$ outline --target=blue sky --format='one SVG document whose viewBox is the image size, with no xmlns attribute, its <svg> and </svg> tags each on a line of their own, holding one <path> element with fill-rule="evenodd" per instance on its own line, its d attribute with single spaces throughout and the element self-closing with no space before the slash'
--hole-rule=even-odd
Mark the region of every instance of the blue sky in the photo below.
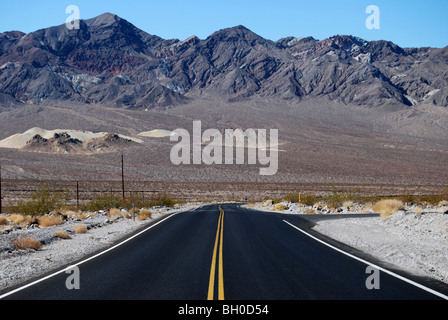
<svg viewBox="0 0 448 320">
<path fill-rule="evenodd" d="M 311 36 L 317 39 L 323 39 L 338 34 L 350 34 L 368 40 L 389 40 L 403 47 L 420 47 L 424 46 L 443 47 L 448 45 L 448 0 L 306 0 L 270 0 L 247 1 L 241 0 L 220 1 L 208 0 L 173 0 L 167 1 L 119 0 L 16 0 L 12 1 L 0 0 L 0 32 L 15 30 L 29 32 L 55 25 L 63 24 L 69 15 L 65 13 L 66 7 L 73 4 L 79 6 L 81 19 L 88 19 L 105 12 L 115 13 L 148 33 L 167 39 L 175 38 L 183 40 L 193 35 L 203 39 L 217 30 L 242 24 L 259 35 L 275 41 L 283 37 L 290 36 L 302 37 Z M 370 30 L 366 28 L 365 22 L 369 15 L 365 12 L 368 5 L 376 5 L 380 10 L 380 30 Z"/>
</svg>

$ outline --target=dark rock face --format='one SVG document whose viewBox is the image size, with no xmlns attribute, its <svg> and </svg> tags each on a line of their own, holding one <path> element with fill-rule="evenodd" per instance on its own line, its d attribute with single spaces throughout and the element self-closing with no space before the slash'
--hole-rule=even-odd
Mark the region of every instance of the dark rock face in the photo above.
<svg viewBox="0 0 448 320">
<path fill-rule="evenodd" d="M 41 135 L 37 134 L 31 139 L 27 142 L 23 150 L 27 151 L 42 152 L 70 153 L 82 148 L 83 143 L 78 139 L 72 138 L 69 134 L 65 133 L 55 133 L 53 137 L 49 139 L 43 138 Z"/>
<path fill-rule="evenodd" d="M 42 137 L 41 135 L 37 134 L 26 143 L 26 144 L 21 150 L 34 152 L 57 153 L 88 154 L 107 152 L 127 148 L 138 145 L 139 144 L 129 139 L 124 138 L 114 133 L 110 133 L 98 138 L 91 138 L 84 141 L 72 137 L 66 132 L 62 132 L 60 133 L 55 133 L 53 137 L 48 139 Z"/>
<path fill-rule="evenodd" d="M 169 107 L 188 102 L 195 96 L 206 95 L 229 101 L 236 101 L 257 96 L 286 100 L 302 100 L 325 96 L 329 99 L 344 103 L 370 107 L 394 104 L 407 106 L 422 103 L 448 107 L 448 46 L 442 49 L 428 48 L 402 48 L 388 41 L 366 41 L 357 37 L 339 35 L 319 41 L 311 37 L 305 38 L 286 37 L 275 42 L 263 38 L 242 26 L 219 30 L 203 40 L 193 36 L 184 41 L 164 39 L 144 32 L 118 16 L 107 13 L 92 19 L 82 20 L 78 30 L 69 30 L 63 25 L 40 30 L 32 33 L 8 32 L 0 34 L 0 94 L 19 100 L 35 103 L 51 100 L 66 100 L 128 108 L 152 108 Z"/>
</svg>

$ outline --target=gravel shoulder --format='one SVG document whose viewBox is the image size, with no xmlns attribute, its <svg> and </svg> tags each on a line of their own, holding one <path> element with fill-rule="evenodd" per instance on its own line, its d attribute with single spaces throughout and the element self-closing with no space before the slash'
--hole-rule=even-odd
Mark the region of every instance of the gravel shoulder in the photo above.
<svg viewBox="0 0 448 320">
<path fill-rule="evenodd" d="M 44 228 L 38 227 L 20 229 L 0 234 L 0 292 L 4 292 L 11 288 L 25 283 L 30 280 L 78 261 L 85 257 L 100 251 L 109 247 L 135 232 L 160 220 L 165 216 L 198 208 L 202 204 L 189 204 L 171 208 L 158 208 L 154 210 L 150 219 L 142 220 L 124 218 L 120 216 L 111 218 L 105 211 L 94 212 L 86 220 L 70 219 L 63 224 Z M 28 249 L 18 250 L 13 243 L 15 239 L 29 237 L 41 242 L 42 248 L 38 250 Z M 87 226 L 87 233 L 74 233 L 74 227 L 80 224 Z M 54 232 L 63 230 L 68 233 L 71 239 L 63 239 L 56 236 Z"/>
<path fill-rule="evenodd" d="M 384 219 L 378 216 L 368 218 L 359 212 L 360 218 L 352 216 L 361 208 L 354 208 L 350 211 L 346 210 L 339 213 L 328 213 L 320 214 L 323 219 L 315 217 L 311 220 L 317 224 L 312 228 L 318 232 L 375 257 L 382 261 L 386 261 L 396 267 L 419 276 L 426 276 L 448 284 L 448 213 L 448 206 L 432 207 L 425 208 L 421 214 L 415 214 L 415 207 L 409 206 L 395 213 L 388 219 Z M 297 204 L 283 203 L 288 209 L 281 211 L 276 211 L 274 206 L 258 203 L 250 206 L 254 209 L 285 214 L 301 214 L 305 217 L 311 215 L 303 213 L 310 208 L 302 207 L 300 212 Z M 329 215 L 337 216 L 337 219 L 327 219 Z"/>
</svg>

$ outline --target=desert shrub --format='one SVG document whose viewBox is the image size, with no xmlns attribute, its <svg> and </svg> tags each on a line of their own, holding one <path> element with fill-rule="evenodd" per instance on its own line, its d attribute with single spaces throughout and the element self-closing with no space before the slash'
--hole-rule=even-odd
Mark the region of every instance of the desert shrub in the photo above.
<svg viewBox="0 0 448 320">
<path fill-rule="evenodd" d="M 132 218 L 134 215 L 135 213 L 136 217 L 138 217 L 139 214 L 142 209 L 140 209 L 136 207 L 135 206 L 135 210 L 134 207 L 132 207 L 131 209 L 130 207 L 128 214 L 129 218 Z"/>
<path fill-rule="evenodd" d="M 117 208 L 113 208 L 109 210 L 109 215 L 113 217 L 121 216 L 122 214 L 121 210 Z"/>
<path fill-rule="evenodd" d="M 301 200 L 301 196 L 299 192 L 290 192 L 284 196 L 284 200 L 288 202 L 294 203 L 298 203 L 300 198 L 300 202 Z"/>
<path fill-rule="evenodd" d="M 284 198 L 284 200 L 292 203 L 299 203 L 299 199 L 301 204 L 306 205 L 312 205 L 318 201 L 318 196 L 312 193 L 307 193 L 301 194 L 298 192 L 291 192 L 287 194 L 286 194 Z"/>
<path fill-rule="evenodd" d="M 397 199 L 404 203 L 420 203 L 422 196 L 417 196 L 409 194 L 404 194 L 396 196 L 396 200 Z"/>
<path fill-rule="evenodd" d="M 411 195 L 407 194 L 405 195 L 401 195 L 397 197 L 400 200 L 404 203 L 412 203 L 422 205 L 436 205 L 440 202 L 444 200 L 448 200 L 448 189 L 444 189 L 439 193 L 434 194 L 418 195 Z"/>
<path fill-rule="evenodd" d="M 421 207 L 417 207 L 414 209 L 414 213 L 418 215 L 424 214 L 423 213 L 423 209 Z"/>
<path fill-rule="evenodd" d="M 425 203 L 431 205 L 436 205 L 440 202 L 448 199 L 448 189 L 446 189 L 441 192 L 441 193 L 429 195 L 425 195 L 417 196 L 417 200 L 412 202 L 417 203 L 423 204 Z"/>
<path fill-rule="evenodd" d="M 19 237 L 12 242 L 15 247 L 19 250 L 30 249 L 38 250 L 41 249 L 42 245 L 41 242 L 35 239 L 28 237 Z"/>
<path fill-rule="evenodd" d="M 69 197 L 68 191 L 51 191 L 45 183 L 43 186 L 39 187 L 39 189 L 31 194 L 31 199 L 27 201 L 19 203 L 17 207 L 19 212 L 23 214 L 33 216 L 37 216 L 46 214 L 50 212 L 58 207 L 63 205 L 65 201 L 68 201 Z"/>
<path fill-rule="evenodd" d="M 125 209 L 111 208 L 113 209 L 110 209 L 108 214 L 110 217 L 111 218 L 115 218 L 120 217 L 127 218 L 127 219 L 131 217 L 130 212 Z"/>
<path fill-rule="evenodd" d="M 318 196 L 312 193 L 308 194 L 305 194 L 301 196 L 301 203 L 305 205 L 311 206 L 318 201 Z"/>
<path fill-rule="evenodd" d="M 370 202 L 366 203 L 365 203 L 361 209 L 360 208 L 359 213 L 370 213 L 372 209 L 373 211 L 374 204 Z"/>
<path fill-rule="evenodd" d="M 76 216 L 79 212 L 70 208 L 66 207 L 62 207 L 64 208 L 59 208 L 61 209 L 57 212 L 60 214 L 68 217 L 72 217 Z"/>
<path fill-rule="evenodd" d="M 350 200 L 346 201 L 344 201 L 342 205 L 342 207 L 347 209 L 354 204 L 354 202 Z"/>
<path fill-rule="evenodd" d="M 85 220 L 88 216 L 92 216 L 94 214 L 90 214 L 79 212 L 78 213 L 74 213 L 76 214 L 72 217 L 75 219 Z"/>
<path fill-rule="evenodd" d="M 403 208 L 403 203 L 401 200 L 395 199 L 384 199 L 376 202 L 373 209 L 375 213 L 380 213 L 380 216 L 385 219 L 389 217 L 394 213 L 397 212 Z"/>
<path fill-rule="evenodd" d="M 162 194 L 161 194 L 152 198 L 149 202 L 147 206 L 148 207 L 160 206 L 173 207 L 176 202 L 175 199 L 165 193 L 164 193 Z"/>
<path fill-rule="evenodd" d="M 333 208 L 333 209 L 341 207 L 348 197 L 345 194 L 336 192 L 337 191 L 333 191 L 322 200 L 326 203 L 327 203 L 328 207 Z"/>
<path fill-rule="evenodd" d="M 275 211 L 283 211 L 287 209 L 289 208 L 286 205 L 282 204 L 276 204 L 274 208 Z"/>
<path fill-rule="evenodd" d="M 143 220 L 150 219 L 152 216 L 152 212 L 150 210 L 146 209 L 141 209 L 138 214 L 137 217 L 138 220 Z"/>
<path fill-rule="evenodd" d="M 263 198 L 263 202 L 265 202 L 269 200 L 272 201 L 273 204 L 275 204 L 279 203 L 283 201 L 283 199 L 279 198 L 269 197 L 271 196 L 266 196 Z"/>
<path fill-rule="evenodd" d="M 8 225 L 9 223 L 8 219 L 4 216 L 0 216 L 0 225 Z"/>
<path fill-rule="evenodd" d="M 54 234 L 57 238 L 58 237 L 62 239 L 71 239 L 71 238 L 67 232 L 63 230 L 57 230 L 59 231 L 55 231 Z"/>
<path fill-rule="evenodd" d="M 44 215 L 38 218 L 38 222 L 39 226 L 44 227 L 48 227 L 57 225 L 61 225 L 63 223 L 63 219 L 58 215 L 53 216 L 51 215 Z"/>
<path fill-rule="evenodd" d="M 8 216 L 8 220 L 14 224 L 17 225 L 24 227 L 33 223 L 36 222 L 36 218 L 35 217 L 27 216 L 21 214 L 17 214 L 15 213 Z"/>
<path fill-rule="evenodd" d="M 95 197 L 89 202 L 88 206 L 89 210 L 94 211 L 101 210 L 105 210 L 119 207 L 121 202 L 121 198 L 113 193 L 104 193 Z"/>
<path fill-rule="evenodd" d="M 443 200 L 439 202 L 438 205 L 439 206 L 448 206 L 448 201 L 447 200 Z"/>
<path fill-rule="evenodd" d="M 346 194 L 345 199 L 346 197 L 346 201 L 351 201 L 358 204 L 365 204 L 374 203 L 380 200 L 381 200 L 381 196 L 375 195 L 371 195 L 355 193 L 350 193 L 352 194 Z"/>
<path fill-rule="evenodd" d="M 82 224 L 76 224 L 78 225 L 74 225 L 73 228 L 74 232 L 78 234 L 82 234 L 87 232 L 87 228 L 86 225 Z"/>
<path fill-rule="evenodd" d="M 129 214 L 132 214 L 137 213 L 135 214 L 139 213 L 140 209 L 136 207 L 135 208 L 135 209 L 133 207 L 129 209 Z M 133 211 L 135 210 L 135 212 Z"/>
</svg>

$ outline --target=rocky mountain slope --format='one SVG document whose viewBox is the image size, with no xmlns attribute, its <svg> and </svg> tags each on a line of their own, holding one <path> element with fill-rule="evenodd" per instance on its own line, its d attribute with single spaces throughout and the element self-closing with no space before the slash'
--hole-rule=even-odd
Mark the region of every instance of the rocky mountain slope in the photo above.
<svg viewBox="0 0 448 320">
<path fill-rule="evenodd" d="M 203 40 L 193 36 L 183 41 L 175 39 L 167 40 L 144 32 L 118 16 L 107 13 L 94 18 L 80 21 L 80 30 L 69 30 L 63 25 L 40 30 L 27 34 L 17 31 L 0 33 L 0 99 L 10 103 L 18 100 L 37 104 L 46 101 L 62 100 L 134 109 L 142 108 L 146 109 L 165 107 L 186 103 L 197 97 L 211 97 L 229 102 L 245 100 L 255 97 L 272 97 L 279 101 L 300 101 L 324 97 L 341 103 L 366 106 L 431 104 L 448 107 L 448 48 L 402 48 L 388 41 L 369 41 L 350 36 L 336 36 L 322 40 L 288 37 L 275 42 L 264 38 L 241 26 L 220 30 Z"/>
<path fill-rule="evenodd" d="M 16 179 L 121 180 L 121 152 L 126 160 L 126 180 L 174 181 L 206 183 L 258 183 L 262 191 L 266 183 L 276 183 L 268 188 L 283 188 L 287 182 L 295 190 L 327 188 L 335 183 L 371 190 L 372 185 L 380 190 L 435 192 L 446 187 L 448 179 L 448 155 L 447 48 L 402 48 L 388 41 L 367 41 L 351 36 L 338 35 L 325 39 L 287 37 L 276 41 L 267 40 L 242 26 L 219 30 L 202 40 L 194 36 L 183 41 L 164 39 L 144 32 L 114 14 L 104 14 L 95 18 L 81 21 L 79 30 L 69 30 L 63 25 L 25 34 L 17 30 L 0 34 L 0 137 L 0 156 L 4 179 Z M 260 165 L 174 165 L 169 158 L 174 144 L 170 142 L 169 133 L 180 127 L 190 131 L 194 120 L 201 120 L 203 130 L 211 128 L 220 130 L 258 128 L 279 130 L 278 171 L 275 176 L 259 177 Z M 142 142 L 121 144 L 113 148 L 101 148 L 102 152 L 90 152 L 86 144 L 74 144 L 71 138 L 83 141 L 86 132 L 116 133 Z M 31 141 L 27 148 L 21 148 L 37 134 L 46 139 Z M 66 132 L 71 136 L 54 138 L 54 133 Z M 66 140 L 61 150 L 58 140 Z M 36 127 L 45 129 L 34 133 Z"/>
</svg>

